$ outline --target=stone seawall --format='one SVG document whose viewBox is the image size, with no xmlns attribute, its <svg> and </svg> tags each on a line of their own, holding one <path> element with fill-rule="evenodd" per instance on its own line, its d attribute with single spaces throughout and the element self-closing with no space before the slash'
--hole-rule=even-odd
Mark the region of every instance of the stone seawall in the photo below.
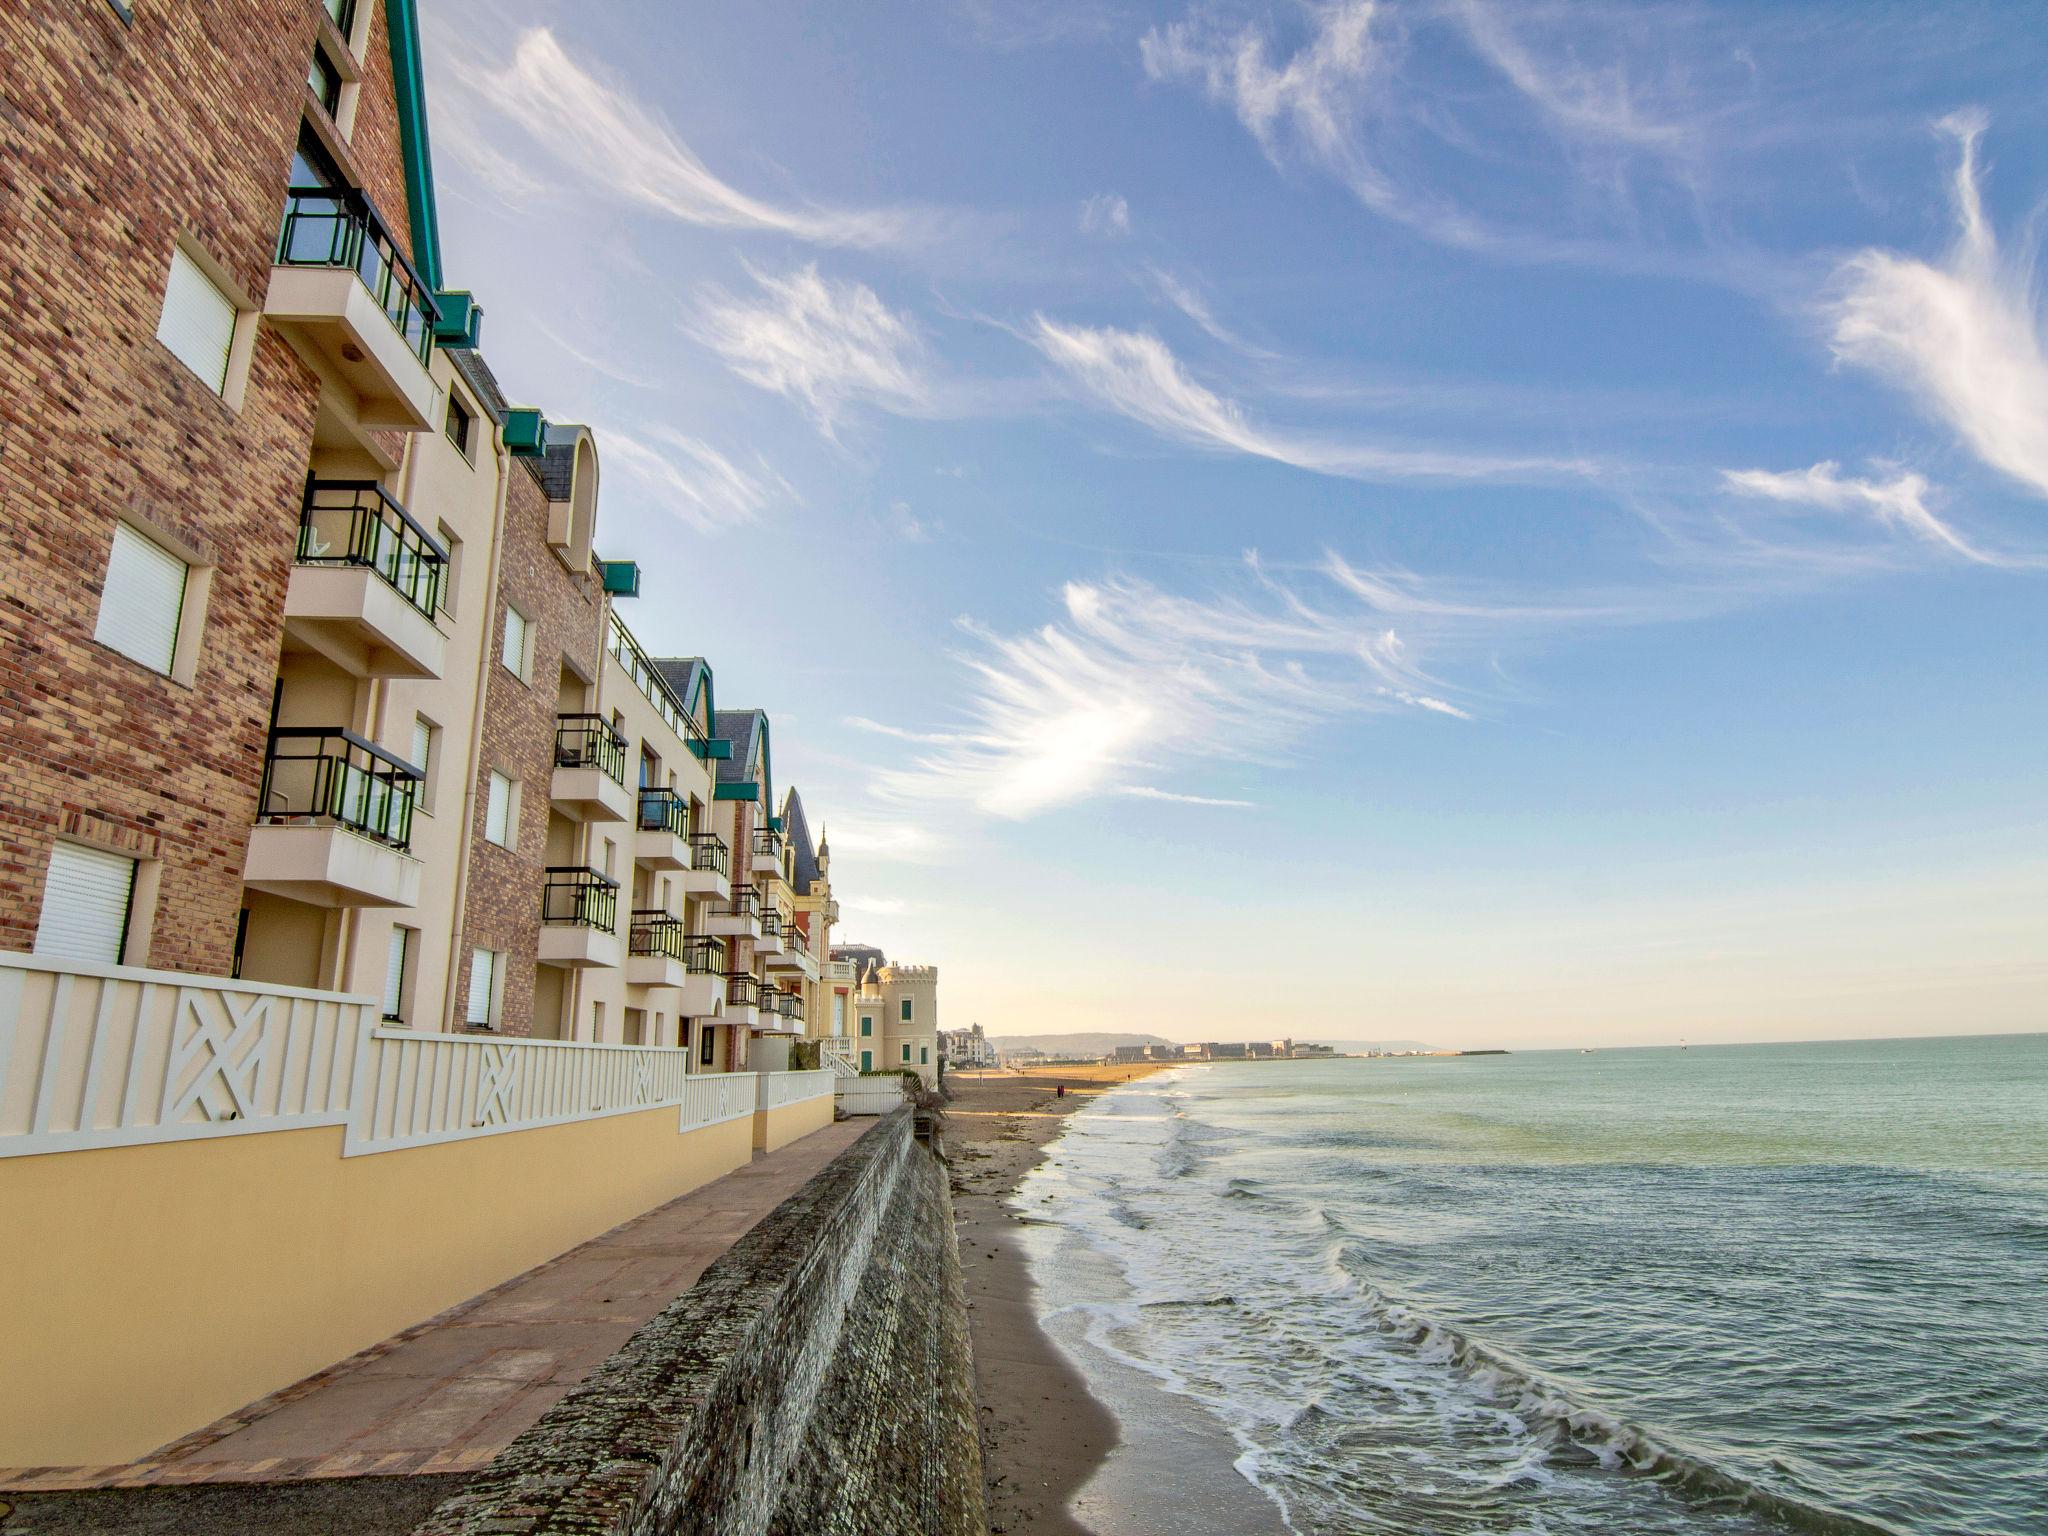
<svg viewBox="0 0 2048 1536">
<path fill-rule="evenodd" d="M 418 1528 L 415 1536 L 856 1536 L 921 1532 L 976 1536 L 985 1530 L 964 1307 L 944 1167 L 915 1137 L 908 1107 L 890 1114 L 749 1233 L 604 1364 Z"/>
</svg>

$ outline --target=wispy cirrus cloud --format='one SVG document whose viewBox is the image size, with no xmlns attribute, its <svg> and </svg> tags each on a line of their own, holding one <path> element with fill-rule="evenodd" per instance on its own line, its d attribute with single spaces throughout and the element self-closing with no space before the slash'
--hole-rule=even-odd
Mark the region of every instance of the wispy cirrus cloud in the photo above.
<svg viewBox="0 0 2048 1536">
<path fill-rule="evenodd" d="M 1319 599 L 1272 578 L 1251 555 L 1238 590 L 1183 596 L 1137 580 L 1070 582 L 1061 591 L 1059 616 L 1035 630 L 1006 636 L 962 620 L 974 647 L 962 657 L 974 687 L 959 728 L 914 731 L 864 719 L 852 723 L 914 747 L 906 761 L 880 770 L 873 786 L 883 800 L 954 803 L 997 818 L 1020 819 L 1103 794 L 1196 805 L 1232 805 L 1234 800 L 1160 788 L 1160 774 L 1218 760 L 1267 762 L 1284 755 L 1310 726 L 1342 714 L 1413 710 L 1470 720 L 1473 713 L 1447 696 L 1455 691 L 1424 667 L 1419 652 L 1441 642 L 1454 651 L 1509 627 L 1568 622 L 1591 609 L 1556 609 L 1431 598 L 1411 576 L 1359 570 L 1331 554 L 1319 569 Z"/>
<path fill-rule="evenodd" d="M 1257 802 L 1245 799 L 1205 796 L 1168 791 L 1145 785 L 1127 785 L 1117 788 L 1116 793 L 1129 798 L 1138 798 L 1174 804 L 1216 808 L 1253 808 Z"/>
<path fill-rule="evenodd" d="M 1937 126 L 1957 143 L 1957 166 L 1950 185 L 1959 229 L 1954 246 L 1935 263 L 1885 250 L 1864 250 L 1843 263 L 1825 308 L 1836 358 L 1874 372 L 1909 394 L 1926 412 L 1949 425 L 1981 460 L 2039 494 L 2048 495 L 2048 363 L 2031 246 L 2022 258 L 2003 258 L 1982 204 L 1978 150 L 1988 119 L 1979 111 L 1948 116 Z"/>
<path fill-rule="evenodd" d="M 1844 477 L 1836 461 L 1821 461 L 1806 469 L 1776 472 L 1755 469 L 1722 471 L 1724 484 L 1740 494 L 1826 510 L 1861 512 L 1875 517 L 1880 523 L 1969 560 L 1985 564 L 2001 564 L 2002 560 L 1977 548 L 1930 510 L 1927 504 L 1931 488 L 1924 475 L 1900 469 L 1887 479 Z"/>
<path fill-rule="evenodd" d="M 1079 227 L 1083 233 L 1120 237 L 1131 235 L 1132 222 L 1128 201 L 1120 194 L 1102 193 L 1091 196 L 1083 201 L 1078 218 Z"/>
<path fill-rule="evenodd" d="M 918 329 L 861 283 L 828 279 L 812 263 L 781 277 L 749 268 L 758 291 L 744 298 L 716 288 L 707 289 L 687 329 L 745 381 L 798 402 L 829 437 L 846 405 L 859 402 L 902 414 L 923 414 L 931 408 L 934 393 L 926 368 L 926 348 Z"/>
<path fill-rule="evenodd" d="M 619 200 L 706 228 L 771 231 L 816 244 L 863 247 L 899 246 L 920 239 L 929 216 L 901 208 L 846 209 L 784 205 L 743 192 L 711 171 L 661 116 L 622 85 L 601 78 L 569 55 L 550 29 L 541 26 L 522 32 L 508 61 L 494 66 L 471 60 L 457 64 L 455 80 L 470 147 L 464 156 L 504 187 L 516 187 L 525 174 L 481 132 L 484 116 L 494 114 L 520 130 L 585 186 L 602 190 Z"/>
<path fill-rule="evenodd" d="M 1194 447 L 1267 459 L 1319 474 L 1362 479 L 1390 478 L 1505 479 L 1589 474 L 1594 467 L 1585 460 L 1503 456 L 1446 449 L 1391 447 L 1327 440 L 1277 431 L 1257 424 L 1239 404 L 1195 380 L 1163 342 L 1148 332 L 1063 324 L 1039 314 L 1023 335 L 1079 388 L 1098 403 L 1177 442 Z"/>
<path fill-rule="evenodd" d="M 709 532 L 749 522 L 775 501 L 796 499 L 789 485 L 763 461 L 753 470 L 743 469 L 710 444 L 660 423 L 647 423 L 631 433 L 608 424 L 599 430 L 600 448 L 605 461 L 619 466 L 647 489 L 662 508 L 701 531 Z"/>
</svg>

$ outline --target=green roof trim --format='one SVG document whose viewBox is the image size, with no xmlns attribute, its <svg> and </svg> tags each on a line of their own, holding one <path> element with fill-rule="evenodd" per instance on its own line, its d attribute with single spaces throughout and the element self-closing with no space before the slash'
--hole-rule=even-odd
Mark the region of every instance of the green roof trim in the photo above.
<svg viewBox="0 0 2048 1536">
<path fill-rule="evenodd" d="M 603 590 L 613 596 L 636 597 L 640 595 L 641 577 L 640 568 L 635 561 L 599 560 Z"/>
<path fill-rule="evenodd" d="M 546 451 L 548 423 L 540 410 L 532 407 L 512 407 L 507 410 L 502 425 L 503 438 L 509 452 L 519 456 L 534 457 L 542 454 Z"/>
<path fill-rule="evenodd" d="M 760 787 L 755 781 L 720 783 L 714 786 L 714 800 L 758 801 L 760 797 Z"/>
<path fill-rule="evenodd" d="M 386 0 L 386 20 L 404 164 L 411 233 L 412 262 L 426 288 L 437 294 L 443 289 L 437 210 L 431 162 L 418 18 L 414 0 Z"/>
<path fill-rule="evenodd" d="M 732 741 L 728 738 L 710 738 L 700 743 L 694 739 L 690 743 L 692 750 L 704 760 L 729 760 L 732 756 Z"/>
</svg>

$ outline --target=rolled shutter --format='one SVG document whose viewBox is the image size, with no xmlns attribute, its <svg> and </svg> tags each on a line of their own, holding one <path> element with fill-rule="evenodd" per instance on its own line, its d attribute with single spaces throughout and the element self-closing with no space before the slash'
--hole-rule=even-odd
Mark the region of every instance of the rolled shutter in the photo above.
<svg viewBox="0 0 2048 1536">
<path fill-rule="evenodd" d="M 115 524 L 94 639 L 162 673 L 169 674 L 174 660 L 189 568 L 184 562 L 124 522 Z"/>
<path fill-rule="evenodd" d="M 509 824 L 511 789 L 510 781 L 503 775 L 493 771 L 489 777 L 486 825 L 486 839 L 501 846 L 509 846 Z"/>
<path fill-rule="evenodd" d="M 507 605 L 501 657 L 503 664 L 517 675 L 524 677 L 527 621 L 518 611 Z"/>
<path fill-rule="evenodd" d="M 133 858 L 59 841 L 52 847 L 34 953 L 51 958 L 109 965 L 121 963 L 133 891 L 136 864 Z"/>
<path fill-rule="evenodd" d="M 385 1019 L 396 1020 L 402 1016 L 403 989 L 409 934 L 409 929 L 394 924 L 390 937 L 383 997 L 382 1015 Z"/>
<path fill-rule="evenodd" d="M 424 717 L 416 716 L 412 736 L 412 763 L 426 776 L 430 767 L 429 758 L 431 750 L 432 727 Z"/>
<path fill-rule="evenodd" d="M 217 394 L 224 390 L 236 318 L 236 306 L 182 249 L 174 249 L 167 279 L 164 305 L 157 334 L 158 339 Z"/>
<path fill-rule="evenodd" d="M 494 989 L 496 953 L 480 947 L 473 949 L 465 1021 L 472 1025 L 489 1025 L 492 1019 L 492 994 Z"/>
</svg>

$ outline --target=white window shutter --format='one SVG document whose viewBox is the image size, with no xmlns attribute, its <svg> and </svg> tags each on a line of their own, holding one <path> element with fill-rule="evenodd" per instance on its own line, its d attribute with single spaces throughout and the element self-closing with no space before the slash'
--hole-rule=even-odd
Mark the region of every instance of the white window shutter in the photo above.
<svg viewBox="0 0 2048 1536">
<path fill-rule="evenodd" d="M 136 861 L 118 854 L 58 841 L 52 847 L 34 953 L 57 959 L 112 965 L 121 963 L 134 883 Z"/>
<path fill-rule="evenodd" d="M 124 522 L 116 521 L 94 639 L 162 673 L 170 674 L 176 650 L 189 569 L 186 563 Z"/>
<path fill-rule="evenodd" d="M 496 953 L 480 947 L 473 949 L 465 1021 L 472 1025 L 489 1025 L 492 1021 L 492 1006 L 497 957 Z"/>
<path fill-rule="evenodd" d="M 507 668 L 523 678 L 525 674 L 525 661 L 527 621 L 519 611 L 507 605 L 501 659 Z"/>
<path fill-rule="evenodd" d="M 164 305 L 156 337 L 216 393 L 223 393 L 236 320 L 236 306 L 182 249 L 174 249 L 167 280 Z"/>
<path fill-rule="evenodd" d="M 485 835 L 488 841 L 503 846 L 510 846 L 510 821 L 511 781 L 505 776 L 493 770 L 489 778 Z"/>
<path fill-rule="evenodd" d="M 394 925 L 391 931 L 383 996 L 382 1015 L 385 1019 L 399 1019 L 402 1015 L 403 992 L 409 935 L 409 930 L 402 926 Z"/>
</svg>

